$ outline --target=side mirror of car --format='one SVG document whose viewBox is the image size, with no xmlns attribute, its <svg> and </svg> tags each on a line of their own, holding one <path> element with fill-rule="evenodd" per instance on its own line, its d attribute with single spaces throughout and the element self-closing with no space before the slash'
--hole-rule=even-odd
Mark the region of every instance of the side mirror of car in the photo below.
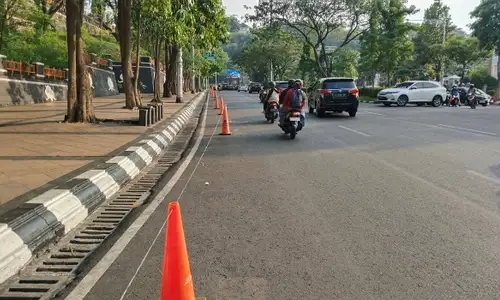
<svg viewBox="0 0 500 300">
<path fill-rule="evenodd" d="M 410 90 L 414 90 L 418 88 L 416 86 L 412 86 L 411 88 L 410 86 Z"/>
</svg>

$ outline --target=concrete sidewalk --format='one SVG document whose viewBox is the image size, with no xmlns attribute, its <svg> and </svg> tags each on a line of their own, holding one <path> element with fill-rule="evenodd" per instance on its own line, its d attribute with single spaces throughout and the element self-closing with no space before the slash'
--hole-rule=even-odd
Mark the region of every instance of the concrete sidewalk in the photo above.
<svg viewBox="0 0 500 300">
<path fill-rule="evenodd" d="M 130 124 L 130 121 L 138 121 L 138 111 L 122 109 L 124 102 L 124 95 L 114 97 L 93 99 L 96 115 L 99 119 L 112 119 L 118 122 L 105 122 L 98 124 L 66 124 L 60 123 L 63 119 L 66 112 L 66 102 L 58 102 L 21 106 L 0 108 L 0 214 L 11 209 L 45 191 L 64 182 L 75 173 L 81 172 L 91 167 L 93 163 L 100 162 L 108 159 L 135 140 L 142 134 L 153 129 Z M 164 120 L 168 120 L 193 99 L 194 94 L 185 94 L 183 104 L 175 104 L 175 98 L 164 98 Z M 150 98 L 144 96 L 144 103 L 150 102 Z"/>
</svg>

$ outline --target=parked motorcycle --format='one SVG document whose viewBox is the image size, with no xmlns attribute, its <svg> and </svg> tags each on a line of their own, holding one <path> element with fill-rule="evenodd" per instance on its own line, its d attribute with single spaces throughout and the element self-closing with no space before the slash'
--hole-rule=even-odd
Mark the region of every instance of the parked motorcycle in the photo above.
<svg viewBox="0 0 500 300">
<path fill-rule="evenodd" d="M 282 129 L 285 133 L 286 134 L 290 134 L 290 139 L 295 139 L 297 132 L 298 132 L 302 129 L 303 125 L 301 121 L 301 112 L 298 110 L 292 110 L 292 111 L 288 113 L 285 117 L 283 124 Z"/>
<path fill-rule="evenodd" d="M 269 103 L 266 111 L 265 116 L 267 121 L 271 121 L 271 123 L 274 123 L 275 121 L 279 116 L 278 103 L 273 101 Z"/>
<path fill-rule="evenodd" d="M 468 103 L 471 108 L 474 109 L 476 108 L 476 99 L 475 95 L 471 94 L 468 94 Z"/>
</svg>

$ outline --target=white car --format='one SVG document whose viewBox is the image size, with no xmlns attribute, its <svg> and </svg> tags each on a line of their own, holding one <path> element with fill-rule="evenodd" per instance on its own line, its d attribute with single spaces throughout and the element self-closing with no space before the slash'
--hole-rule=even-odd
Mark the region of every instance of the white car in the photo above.
<svg viewBox="0 0 500 300">
<path fill-rule="evenodd" d="M 238 86 L 238 92 L 242 91 L 247 92 L 248 90 L 248 86 L 246 85 L 242 85 Z"/>
<path fill-rule="evenodd" d="M 438 83 L 433 81 L 407 81 L 397 85 L 393 88 L 385 89 L 379 92 L 375 103 L 382 103 L 386 106 L 390 106 L 391 104 L 395 104 L 398 106 L 405 106 L 409 103 L 413 103 L 419 106 L 425 105 L 426 103 L 431 104 L 435 107 L 440 106 L 446 98 L 446 88 L 442 86 Z"/>
</svg>

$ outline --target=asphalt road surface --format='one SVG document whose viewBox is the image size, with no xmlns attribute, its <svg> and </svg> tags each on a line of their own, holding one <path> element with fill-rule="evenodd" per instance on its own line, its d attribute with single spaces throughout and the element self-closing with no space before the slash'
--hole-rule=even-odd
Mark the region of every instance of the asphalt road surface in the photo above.
<svg viewBox="0 0 500 300">
<path fill-rule="evenodd" d="M 82 298 L 86 300 L 143 299 L 158 299 L 164 238 L 164 232 L 153 242 L 165 219 L 167 203 L 179 198 L 196 294 L 209 300 L 347 299 L 500 299 L 500 107 L 457 108 L 439 107 L 386 107 L 362 103 L 356 118 L 336 114 L 322 119 L 309 115 L 306 126 L 293 141 L 288 139 L 275 124 L 265 124 L 257 94 L 222 92 L 229 109 L 232 136 L 219 136 L 220 124 L 210 141 L 218 116 L 211 103 L 208 113 L 205 135 L 195 156 L 181 178 L 160 206 L 118 257 Z M 94 276 L 93 269 L 86 276 Z"/>
</svg>

